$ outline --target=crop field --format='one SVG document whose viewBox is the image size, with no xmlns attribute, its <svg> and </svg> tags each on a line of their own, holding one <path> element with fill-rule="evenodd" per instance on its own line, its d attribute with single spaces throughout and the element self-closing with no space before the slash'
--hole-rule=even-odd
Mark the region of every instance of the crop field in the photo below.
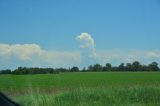
<svg viewBox="0 0 160 106">
<path fill-rule="evenodd" d="M 10 98 L 23 106 L 160 106 L 160 72 L 109 72 L 105 73 L 101 72 L 88 72 L 82 73 L 78 73 L 64 73 L 56 74 L 22 75 L 0 75 L 0 90 L 10 97 Z"/>
</svg>

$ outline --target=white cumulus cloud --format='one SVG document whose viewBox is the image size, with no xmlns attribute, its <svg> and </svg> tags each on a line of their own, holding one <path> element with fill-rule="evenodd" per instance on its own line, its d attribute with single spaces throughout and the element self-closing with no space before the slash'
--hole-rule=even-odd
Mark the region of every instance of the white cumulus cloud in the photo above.
<svg viewBox="0 0 160 106">
<path fill-rule="evenodd" d="M 32 60 L 32 59 L 31 57 L 36 55 L 36 56 L 41 54 L 42 52 L 42 51 L 39 45 L 33 44 L 22 44 L 24 45 L 18 44 L 11 45 L 7 44 L 0 44 L 0 53 L 1 57 L 3 55 L 7 57 L 13 56 L 21 60 Z"/>
<path fill-rule="evenodd" d="M 38 66 L 51 67 L 69 67 L 75 65 L 79 65 L 81 62 L 81 56 L 79 52 L 73 51 L 72 52 L 68 51 L 62 51 L 46 50 L 42 49 L 39 45 L 35 44 L 0 44 L 0 58 L 1 58 L 0 62 L 1 66 L 2 64 L 7 66 L 8 65 L 18 65 L 18 63 L 23 64 L 25 67 L 26 63 L 30 66 L 35 66 L 40 67 Z"/>
<path fill-rule="evenodd" d="M 80 48 L 84 49 L 88 49 L 90 53 L 89 56 L 90 57 L 95 57 L 96 55 L 95 42 L 92 36 L 88 33 L 82 33 L 76 37 L 76 41 L 77 40 L 81 42 Z"/>
<path fill-rule="evenodd" d="M 80 43 L 80 48 L 82 48 L 78 51 L 73 51 L 75 50 L 69 51 L 59 51 L 42 49 L 40 45 L 36 44 L 8 44 L 0 43 L 0 69 L 4 68 L 8 68 L 12 67 L 17 68 L 18 66 L 37 67 L 69 67 L 76 66 L 85 67 L 91 64 L 99 63 L 104 65 L 104 64 L 108 63 L 108 62 L 113 64 L 114 65 L 118 65 L 122 62 L 126 63 L 128 62 L 139 61 L 144 64 L 146 64 L 150 63 L 154 61 L 160 63 L 160 50 L 145 50 L 139 49 L 141 50 L 135 49 L 129 49 L 131 50 L 123 49 L 118 49 L 100 50 L 95 48 L 95 41 L 93 37 L 88 33 L 81 33 L 80 35 L 76 36 L 76 41 L 77 39 Z"/>
</svg>

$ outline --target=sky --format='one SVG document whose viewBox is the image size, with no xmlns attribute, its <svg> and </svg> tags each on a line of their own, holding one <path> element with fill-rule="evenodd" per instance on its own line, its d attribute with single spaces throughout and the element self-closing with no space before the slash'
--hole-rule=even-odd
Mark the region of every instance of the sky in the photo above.
<svg viewBox="0 0 160 106">
<path fill-rule="evenodd" d="M 160 0 L 0 0 L 0 69 L 4 69 L 9 68 L 14 69 L 20 66 L 33 67 L 70 67 L 75 66 L 82 67 L 86 67 L 91 64 L 99 63 L 103 65 L 109 62 L 114 65 L 118 65 L 122 62 L 126 63 L 128 62 L 132 62 L 136 60 L 141 62 L 144 64 L 148 64 L 153 61 L 157 61 L 160 65 L 160 41 L 159 43 L 160 35 Z"/>
</svg>

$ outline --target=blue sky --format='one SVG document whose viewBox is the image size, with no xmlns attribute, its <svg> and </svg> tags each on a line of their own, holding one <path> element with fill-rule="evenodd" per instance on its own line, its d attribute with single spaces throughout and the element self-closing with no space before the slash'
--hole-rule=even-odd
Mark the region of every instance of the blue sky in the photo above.
<svg viewBox="0 0 160 106">
<path fill-rule="evenodd" d="M 98 63 L 105 64 L 106 62 L 110 62 L 114 64 L 117 64 L 121 62 L 128 62 L 132 61 L 136 59 L 145 63 L 148 63 L 152 61 L 159 61 L 160 57 L 159 39 L 160 39 L 160 0 L 33 0 L 1 0 L 0 3 L 0 57 L 4 59 L 0 59 L 0 68 L 14 68 L 21 65 L 24 66 L 32 66 L 55 67 L 61 67 L 59 66 L 69 67 L 75 65 L 82 67 L 87 65 L 91 63 Z M 89 41 L 93 39 L 94 43 L 89 43 L 90 46 L 83 48 L 79 46 L 84 44 Z M 86 37 L 86 39 L 76 39 L 77 36 Z M 34 49 L 40 50 L 34 54 Z M 51 59 L 46 61 L 46 56 Z M 92 56 L 94 51 L 96 55 L 94 57 Z M 36 56 L 39 51 L 41 55 Z M 16 49 L 18 44 L 18 50 Z M 24 51 L 28 53 L 20 52 Z M 64 60 L 67 60 L 65 64 Z M 57 60 L 60 63 L 56 63 Z M 134 59 L 129 59 L 131 57 Z M 44 61 L 40 63 L 39 61 Z"/>
</svg>

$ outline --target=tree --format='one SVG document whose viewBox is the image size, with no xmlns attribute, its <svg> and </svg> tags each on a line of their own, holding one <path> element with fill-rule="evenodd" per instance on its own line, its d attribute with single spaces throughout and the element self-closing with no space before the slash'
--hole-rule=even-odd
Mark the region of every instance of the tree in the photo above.
<svg viewBox="0 0 160 106">
<path fill-rule="evenodd" d="M 125 67 L 126 71 L 133 71 L 132 66 L 132 64 L 130 63 L 126 63 L 126 69 Z"/>
<path fill-rule="evenodd" d="M 136 61 L 135 60 L 132 64 L 133 71 L 141 71 L 141 66 L 140 62 Z"/>
<path fill-rule="evenodd" d="M 80 71 L 84 72 L 87 72 L 86 68 L 84 66 L 83 69 Z"/>
<path fill-rule="evenodd" d="M 124 63 L 121 63 L 118 67 L 118 71 L 125 71 L 125 67 Z"/>
<path fill-rule="evenodd" d="M 149 69 L 148 65 L 142 65 L 141 67 L 141 71 L 149 71 Z"/>
<path fill-rule="evenodd" d="M 18 74 L 23 74 L 23 67 L 18 67 L 18 69 L 16 69 L 11 73 L 15 74 L 20 75 Z"/>
<path fill-rule="evenodd" d="M 88 68 L 88 71 L 94 72 L 98 72 L 103 70 L 103 68 L 100 64 L 96 64 L 92 66 L 91 64 Z"/>
<path fill-rule="evenodd" d="M 71 68 L 70 71 L 71 72 L 79 72 L 79 68 L 75 66 Z"/>
<path fill-rule="evenodd" d="M 153 63 L 149 64 L 148 69 L 149 67 L 149 71 L 158 71 L 159 70 L 158 63 L 156 62 L 151 62 Z"/>
<path fill-rule="evenodd" d="M 11 70 L 9 69 L 5 69 L 7 70 L 2 70 L 1 69 L 0 74 L 11 74 Z"/>
<path fill-rule="evenodd" d="M 91 72 L 93 71 L 93 66 L 91 65 L 89 67 L 88 65 L 88 70 L 86 71 Z"/>
<path fill-rule="evenodd" d="M 42 68 L 36 67 L 32 68 L 34 67 L 29 68 L 25 67 L 19 67 L 13 71 L 9 70 L 10 69 L 5 70 L 1 70 L 0 73 L 1 74 L 15 74 L 19 75 L 24 74 L 53 74 L 61 72 L 80 72 L 78 71 L 87 72 L 97 72 L 106 71 L 104 72 L 111 71 L 156 71 L 160 70 L 158 66 L 158 63 L 156 62 L 152 62 L 151 64 L 145 65 L 141 65 L 141 63 L 137 61 L 132 62 L 134 63 L 126 63 L 126 65 L 123 63 L 122 63 L 117 67 L 118 66 L 113 66 L 109 63 L 105 63 L 107 64 L 104 66 L 103 66 L 99 64 L 90 65 L 86 70 L 85 66 L 82 70 L 79 70 L 79 68 L 75 66 L 70 69 L 66 68 Z"/>
<path fill-rule="evenodd" d="M 112 71 L 112 65 L 109 63 L 108 63 L 103 67 L 103 71 Z"/>
</svg>

